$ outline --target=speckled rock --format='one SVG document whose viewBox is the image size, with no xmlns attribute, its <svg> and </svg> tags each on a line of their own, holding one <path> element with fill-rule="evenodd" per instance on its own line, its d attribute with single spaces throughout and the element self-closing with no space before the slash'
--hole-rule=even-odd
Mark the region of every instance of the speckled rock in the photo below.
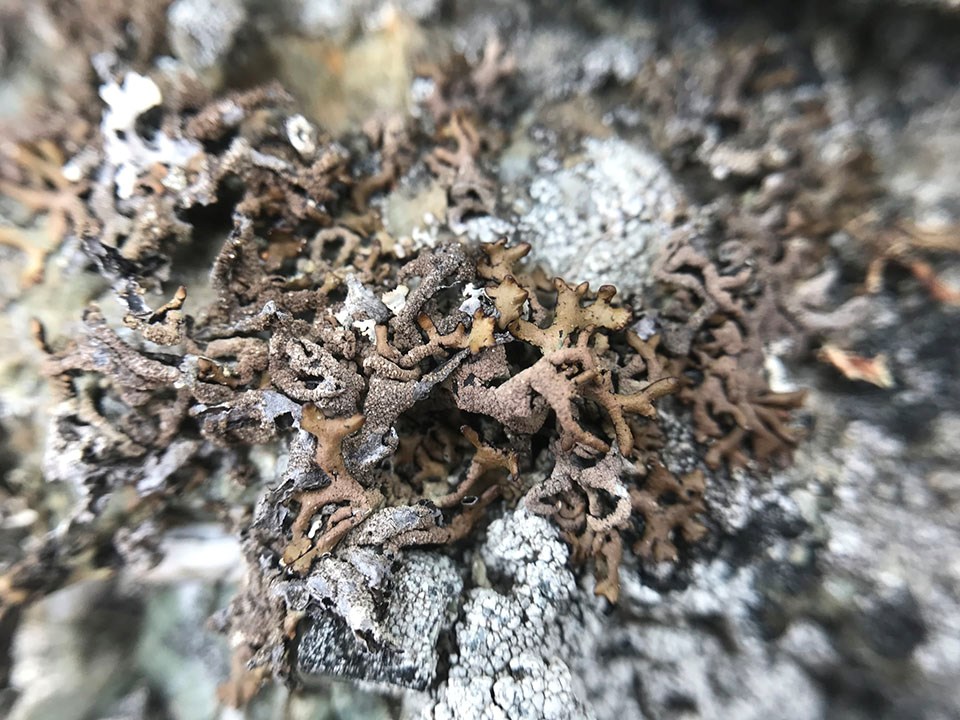
<svg viewBox="0 0 960 720">
<path fill-rule="evenodd" d="M 450 658 L 451 668 L 432 705 L 421 711 L 420 717 L 441 720 L 470 720 L 534 717 L 555 720 L 589 717 L 588 711 L 573 691 L 574 681 L 568 663 L 572 646 L 568 643 L 571 602 L 576 589 L 573 577 L 565 565 L 569 553 L 548 521 L 520 509 L 490 524 L 487 541 L 478 552 L 485 574 L 493 586 L 470 589 L 454 631 L 457 652 Z"/>
<path fill-rule="evenodd" d="M 529 187 L 530 202 L 518 223 L 519 236 L 533 245 L 535 258 L 548 266 L 553 273 L 563 277 L 575 277 L 595 284 L 613 284 L 623 292 L 635 292 L 648 285 L 650 264 L 669 234 L 673 219 L 681 203 L 682 194 L 659 159 L 650 151 L 619 139 L 602 140 L 588 139 L 583 142 L 583 159 L 570 167 L 555 167 L 536 176 Z"/>
<path fill-rule="evenodd" d="M 306 684 L 315 683 L 323 677 L 357 680 L 423 690 L 435 679 L 440 639 L 450 626 L 463 585 L 458 569 L 448 557 L 420 552 L 412 552 L 404 556 L 389 583 L 386 593 L 383 624 L 384 634 L 390 646 L 378 647 L 358 639 L 341 618 L 333 613 L 311 617 L 298 643 L 296 669 L 298 676 Z"/>
<path fill-rule="evenodd" d="M 244 3 L 239 0 L 177 0 L 168 9 L 169 41 L 179 58 L 196 70 L 206 70 L 218 67 L 232 47 L 237 33 L 246 21 L 247 13 Z"/>
</svg>

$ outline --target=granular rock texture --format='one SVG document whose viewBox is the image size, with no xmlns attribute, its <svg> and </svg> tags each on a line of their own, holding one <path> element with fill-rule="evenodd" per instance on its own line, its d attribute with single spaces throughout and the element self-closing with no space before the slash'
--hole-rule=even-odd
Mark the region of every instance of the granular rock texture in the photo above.
<svg viewBox="0 0 960 720">
<path fill-rule="evenodd" d="M 455 630 L 456 648 L 449 675 L 436 701 L 422 716 L 432 718 L 480 718 L 541 717 L 554 719 L 586 717 L 590 714 L 574 690 L 570 661 L 578 650 L 573 642 L 578 630 L 573 609 L 576 588 L 573 577 L 566 567 L 567 552 L 547 522 L 521 509 L 493 523 L 473 565 L 485 581 L 467 593 Z"/>
<path fill-rule="evenodd" d="M 354 637 L 346 623 L 335 615 L 327 614 L 307 623 L 297 643 L 296 673 L 308 685 L 313 677 L 330 676 L 375 683 L 379 682 L 425 690 L 435 679 L 438 645 L 442 636 L 449 632 L 462 589 L 462 581 L 456 568 L 448 558 L 432 556 L 421 553 L 411 553 L 404 557 L 402 566 L 393 576 L 388 592 L 390 597 L 384 622 L 384 630 L 397 650 L 373 655 Z"/>
<path fill-rule="evenodd" d="M 528 210 L 521 215 L 517 224 L 518 233 L 535 247 L 535 254 L 554 272 L 562 276 L 579 277 L 593 283 L 612 283 L 623 290 L 640 291 L 650 282 L 652 261 L 662 248 L 682 205 L 682 194 L 661 162 L 649 150 L 616 140 L 587 139 L 583 145 L 583 160 L 570 167 L 558 167 L 534 176 L 529 187 Z"/>
</svg>

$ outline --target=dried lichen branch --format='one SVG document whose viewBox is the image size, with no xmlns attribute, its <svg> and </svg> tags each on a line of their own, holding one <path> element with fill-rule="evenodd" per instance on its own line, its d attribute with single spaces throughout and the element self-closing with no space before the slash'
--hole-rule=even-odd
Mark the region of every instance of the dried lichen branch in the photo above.
<svg viewBox="0 0 960 720">
<path fill-rule="evenodd" d="M 21 287 L 28 287 L 43 280 L 47 256 L 72 232 L 78 236 L 94 227 L 92 219 L 80 197 L 89 190 L 89 183 L 82 181 L 72 182 L 63 175 L 64 158 L 58 147 L 48 140 L 38 142 L 32 148 L 22 144 L 13 146 L 11 162 L 19 169 L 22 176 L 16 181 L 0 177 L 0 194 L 10 197 L 32 213 L 46 215 L 46 221 L 42 233 L 30 233 L 14 227 L 0 227 L 0 243 L 23 252 L 27 257 L 27 263 L 21 274 Z"/>
<path fill-rule="evenodd" d="M 932 253 L 960 253 L 960 227 L 924 227 L 908 222 L 898 222 L 887 225 L 881 223 L 875 213 L 867 212 L 851 220 L 845 227 L 848 232 L 873 251 L 874 257 L 869 264 L 864 286 L 871 293 L 879 292 L 883 285 L 883 274 L 891 261 L 906 268 L 935 301 L 947 305 L 960 305 L 960 288 L 952 287 L 938 276 L 932 265 L 920 255 Z"/>
<path fill-rule="evenodd" d="M 705 478 L 702 472 L 697 470 L 678 478 L 667 470 L 662 464 L 655 462 L 646 471 L 642 487 L 633 487 L 629 490 L 631 507 L 644 518 L 644 529 L 642 537 L 634 546 L 634 552 L 643 557 L 660 562 L 675 562 L 678 555 L 675 539 L 681 536 L 686 543 L 695 543 L 705 535 L 708 530 L 695 519 L 706 510 L 703 498 L 705 487 Z"/>
<path fill-rule="evenodd" d="M 882 388 L 891 388 L 895 384 L 884 354 L 880 354 L 872 358 L 864 357 L 855 353 L 843 350 L 833 344 L 825 344 L 818 354 L 819 358 L 833 366 L 843 374 L 847 379 L 867 382 Z"/>
<path fill-rule="evenodd" d="M 283 563 L 297 573 L 307 572 L 313 559 L 329 551 L 353 528 L 362 522 L 380 504 L 380 494 L 377 490 L 368 491 L 350 474 L 346 467 L 343 455 L 343 441 L 349 436 L 357 432 L 364 423 L 364 416 L 360 414 L 338 418 L 327 418 L 316 405 L 309 403 L 303 406 L 301 427 L 316 438 L 316 451 L 313 459 L 317 467 L 323 472 L 328 483 L 323 489 L 299 493 L 292 497 L 301 507 L 291 527 L 292 535 L 291 541 L 283 553 Z M 314 538 L 316 530 L 310 526 L 317 513 L 333 505 L 339 505 L 327 518 L 322 534 Z"/>
</svg>

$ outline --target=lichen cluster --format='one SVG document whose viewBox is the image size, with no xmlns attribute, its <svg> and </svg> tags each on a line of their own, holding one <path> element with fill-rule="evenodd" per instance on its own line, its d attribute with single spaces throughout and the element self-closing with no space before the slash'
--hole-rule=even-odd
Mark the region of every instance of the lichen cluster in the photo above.
<svg viewBox="0 0 960 720">
<path fill-rule="evenodd" d="M 707 256 L 690 226 L 679 227 L 654 265 L 659 313 L 634 314 L 642 298 L 617 299 L 617 290 L 550 276 L 525 260 L 531 247 L 506 239 L 475 245 L 444 236 L 431 246 L 393 237 L 384 226 L 378 200 L 410 170 L 426 173 L 445 191 L 447 227 L 497 211 L 497 186 L 483 161 L 496 136 L 485 130 L 483 109 L 512 67 L 495 43 L 476 66 L 457 75 L 436 75 L 420 123 L 397 117 L 373 119 L 362 134 L 334 140 L 299 113 L 292 98 L 275 84 L 211 100 L 181 77 L 177 93 L 135 73 L 103 68 L 104 117 L 85 147 L 66 164 L 44 143 L 20 144 L 9 195 L 55 218 L 61 237 L 77 239 L 84 257 L 111 286 L 124 311 L 117 322 L 95 304 L 84 310 L 82 331 L 67 342 L 47 337 L 39 322 L 34 330 L 60 401 L 50 429 L 47 476 L 73 483 L 83 501 L 62 531 L 3 577 L 0 594 L 10 604 L 53 588 L 108 547 L 125 563 L 151 549 L 149 531 L 176 518 L 185 491 L 205 485 L 208 509 L 240 530 L 250 567 L 246 586 L 224 623 L 236 645 L 239 669 L 226 699 L 242 703 L 269 669 L 282 670 L 300 619 L 314 612 L 335 612 L 368 647 L 391 647 L 377 609 L 396 557 L 411 546 L 454 546 L 482 526 L 502 503 L 524 503 L 528 511 L 549 517 L 572 549 L 572 562 L 593 564 L 597 593 L 616 603 L 625 541 L 645 564 L 673 562 L 706 535 L 704 470 L 672 474 L 663 459 L 656 404 L 668 395 L 687 406 L 699 441 L 709 444 L 705 466 L 783 463 L 799 438 L 789 421 L 803 394 L 771 392 L 762 371 L 764 330 L 773 284 L 733 243 L 717 261 Z M 180 252 L 209 252 L 212 258 L 205 302 L 195 302 L 186 287 L 169 284 Z M 280 460 L 273 475 L 258 464 L 258 448 L 270 448 Z M 252 508 L 238 515 L 230 503 L 244 493 Z"/>
<path fill-rule="evenodd" d="M 949 553 L 955 398 L 944 338 L 960 296 L 952 274 L 958 240 L 948 167 L 955 140 L 947 59 L 937 41 L 955 33 L 947 13 L 839 6 L 813 18 L 801 2 L 751 11 L 744 4 L 504 3 L 372 0 L 254 3 L 243 0 L 37 0 L 0 6 L 0 330 L 0 550 L 0 684 L 23 691 L 11 712 L 70 695 L 107 711 L 111 696 L 46 659 L 49 642 L 36 642 L 37 612 L 26 605 L 70 583 L 145 616 L 144 632 L 99 638 L 101 611 L 73 613 L 85 628 L 39 623 L 83 651 L 81 670 L 117 647 L 141 649 L 116 688 L 133 691 L 110 714 L 174 713 L 205 684 L 224 681 L 220 643 L 195 627 L 209 609 L 195 589 L 223 581 L 233 599 L 211 622 L 234 652 L 220 704 L 243 706 L 274 676 L 292 690 L 334 679 L 404 691 L 404 712 L 426 717 L 733 716 L 788 711 L 798 718 L 876 700 L 892 710 L 939 702 L 954 603 L 927 576 Z M 195 662 L 155 674 L 183 644 L 208 672 L 194 679 Z M 172 596 L 192 602 L 187 621 L 166 614 Z"/>
</svg>

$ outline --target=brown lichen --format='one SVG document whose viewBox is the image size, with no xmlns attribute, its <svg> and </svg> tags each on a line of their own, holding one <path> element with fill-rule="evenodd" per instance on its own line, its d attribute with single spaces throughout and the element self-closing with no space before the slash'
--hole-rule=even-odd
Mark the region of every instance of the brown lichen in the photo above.
<svg viewBox="0 0 960 720">
<path fill-rule="evenodd" d="M 78 236 L 93 229 L 95 225 L 81 198 L 90 188 L 86 181 L 72 182 L 63 175 L 64 158 L 60 149 L 50 140 L 44 139 L 31 145 L 23 144 L 14 145 L 11 152 L 10 164 L 17 168 L 16 178 L 0 177 L 0 194 L 12 198 L 32 214 L 45 216 L 45 226 L 42 233 L 28 233 L 15 227 L 0 227 L 0 243 L 23 252 L 27 257 L 27 263 L 21 274 L 21 285 L 26 288 L 43 280 L 47 256 L 71 233 Z M 47 241 L 40 244 L 43 237 Z"/>
<path fill-rule="evenodd" d="M 772 464 L 786 465 L 801 436 L 798 431 L 789 427 L 790 411 L 802 406 L 806 391 L 774 392 L 770 390 L 764 377 L 738 364 L 736 356 L 724 355 L 716 358 L 700 353 L 697 366 L 704 378 L 701 383 L 684 387 L 679 394 L 681 399 L 691 404 L 698 442 L 713 440 L 704 459 L 709 467 L 718 468 L 724 461 L 733 466 L 747 466 L 752 458 L 762 465 Z"/>
<path fill-rule="evenodd" d="M 457 103 L 457 88 L 448 85 L 425 138 L 397 118 L 370 127 L 367 140 L 380 156 L 371 163 L 356 162 L 351 153 L 295 114 L 291 98 L 275 85 L 197 106 L 159 107 L 159 128 L 202 149 L 187 163 L 140 170 L 131 198 L 119 203 L 111 178 L 92 180 L 90 193 L 72 195 L 104 232 L 83 237 L 83 247 L 125 305 L 124 330 L 114 331 L 96 308 L 87 309 L 84 332 L 62 349 L 49 348 L 48 374 L 61 380 L 66 398 L 55 438 L 67 448 L 105 460 L 89 509 L 96 514 L 108 494 L 126 486 L 162 507 L 186 487 L 197 487 L 214 465 L 239 484 L 263 489 L 255 510 L 243 520 L 245 553 L 257 579 L 245 593 L 264 593 L 312 580 L 325 587 L 309 602 L 264 597 L 238 602 L 234 617 L 274 623 L 273 632 L 237 627 L 237 680 L 224 697 L 241 703 L 259 685 L 265 665 L 280 667 L 289 629 L 307 608 L 330 607 L 347 617 L 354 601 L 364 606 L 347 624 L 365 642 L 384 643 L 366 578 L 350 560 L 359 547 L 390 563 L 404 547 L 456 543 L 478 528 L 496 503 L 524 499 L 529 510 L 552 517 L 579 561 L 593 561 L 597 593 L 616 602 L 625 544 L 644 562 L 671 562 L 703 536 L 703 474 L 670 475 L 658 455 L 665 442 L 656 408 L 673 392 L 689 407 L 709 465 L 778 459 L 797 442 L 787 412 L 800 398 L 770 392 L 763 377 L 762 316 L 772 311 L 756 291 L 764 279 L 743 247 L 712 254 L 708 240 L 679 230 L 656 266 L 661 289 L 668 296 L 654 333 L 629 328 L 633 315 L 608 284 L 596 290 L 524 264 L 531 247 L 502 240 L 476 248 L 446 240 L 414 252 L 388 235 L 370 198 L 388 189 L 418 161 L 447 192 L 448 226 L 496 208 L 497 186 L 485 169 L 491 108 Z M 224 202 L 233 212 L 210 275 L 211 304 L 201 308 L 182 288 L 153 301 L 169 273 L 173 244 L 198 240 L 184 219 Z M 511 64 L 494 44 L 469 82 L 491 98 Z M 278 454 L 279 475 L 255 486 L 249 449 L 262 444 Z M 137 464 L 166 467 L 143 486 Z M 290 139 L 290 122 L 311 142 Z M 549 477 L 539 482 L 534 473 L 553 462 Z"/>
<path fill-rule="evenodd" d="M 629 489 L 631 507 L 644 519 L 643 535 L 634 546 L 633 551 L 641 557 L 658 562 L 676 562 L 678 555 L 675 539 L 681 537 L 686 543 L 695 543 L 705 535 L 708 530 L 695 519 L 706 511 L 703 497 L 705 486 L 705 478 L 702 471 L 696 470 L 679 478 L 668 471 L 666 467 L 658 462 L 654 462 L 645 470 L 643 486 Z"/>
<path fill-rule="evenodd" d="M 947 305 L 960 305 L 960 288 L 952 287 L 939 276 L 925 256 L 937 253 L 960 254 L 960 228 L 954 226 L 926 227 L 903 221 L 886 224 L 880 222 L 875 213 L 868 212 L 854 218 L 847 224 L 845 229 L 872 252 L 873 256 L 867 269 L 865 287 L 869 293 L 879 292 L 883 285 L 883 276 L 888 264 L 895 263 L 906 268 L 935 301 Z"/>
</svg>

